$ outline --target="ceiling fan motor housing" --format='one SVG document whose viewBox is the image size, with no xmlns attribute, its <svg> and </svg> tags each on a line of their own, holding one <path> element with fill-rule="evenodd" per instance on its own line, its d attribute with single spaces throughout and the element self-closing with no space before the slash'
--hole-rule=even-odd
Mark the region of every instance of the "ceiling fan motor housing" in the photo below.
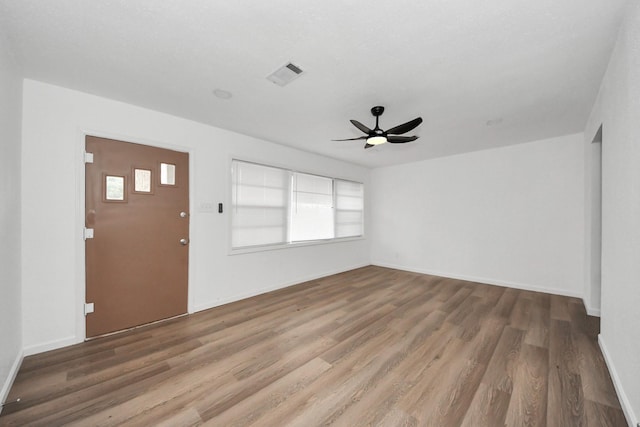
<svg viewBox="0 0 640 427">
<path fill-rule="evenodd" d="M 374 106 L 371 110 L 371 112 L 373 116 L 377 117 L 383 114 L 384 110 L 384 107 L 382 106 Z"/>
</svg>

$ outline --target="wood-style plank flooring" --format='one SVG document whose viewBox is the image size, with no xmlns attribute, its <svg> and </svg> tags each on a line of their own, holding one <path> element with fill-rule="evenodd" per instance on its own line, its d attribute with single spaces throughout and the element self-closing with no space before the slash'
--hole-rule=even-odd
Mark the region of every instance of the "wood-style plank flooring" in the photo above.
<svg viewBox="0 0 640 427">
<path fill-rule="evenodd" d="M 12 387 L 7 405 L 0 416 L 0 425 L 57 426 L 163 425 L 168 426 L 206 425 L 211 426 L 310 426 L 332 424 L 339 426 L 625 426 L 625 420 L 597 342 L 599 319 L 586 316 L 581 300 L 368 266 L 176 319 L 26 358 Z"/>
</svg>

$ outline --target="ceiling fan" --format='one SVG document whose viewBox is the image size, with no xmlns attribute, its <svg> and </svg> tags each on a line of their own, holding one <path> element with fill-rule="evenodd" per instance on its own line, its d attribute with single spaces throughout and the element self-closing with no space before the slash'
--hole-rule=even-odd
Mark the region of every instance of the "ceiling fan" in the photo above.
<svg viewBox="0 0 640 427">
<path fill-rule="evenodd" d="M 374 106 L 371 110 L 372 115 L 376 117 L 376 124 L 374 129 L 370 129 L 359 122 L 355 120 L 350 120 L 353 125 L 367 135 L 355 138 L 332 140 L 336 141 L 366 140 L 365 149 L 378 145 L 386 143 L 403 143 L 415 141 L 419 136 L 398 136 L 412 130 L 422 123 L 423 119 L 419 117 L 403 124 L 394 127 L 386 131 L 379 128 L 378 120 L 384 111 L 384 107 L 380 106 Z"/>
</svg>

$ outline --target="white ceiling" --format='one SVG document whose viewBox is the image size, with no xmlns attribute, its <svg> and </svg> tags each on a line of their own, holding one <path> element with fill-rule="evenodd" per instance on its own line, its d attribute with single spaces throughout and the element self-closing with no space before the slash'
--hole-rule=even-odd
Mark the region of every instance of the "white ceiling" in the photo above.
<svg viewBox="0 0 640 427">
<path fill-rule="evenodd" d="M 316 0 L 233 0 L 134 0 L 0 0 L 0 31 L 6 34 L 26 77 L 100 95 L 370 167 L 394 164 L 535 140 L 582 131 L 597 92 L 608 61 L 626 0 L 364 0 L 338 1 Z M 422 115 L 425 122 L 412 133 L 421 137 L 411 144 L 387 144 L 364 151 L 362 141 L 334 142 L 329 140 L 363 135 L 348 122 L 353 118 L 372 128 L 375 121 L 369 111 L 374 104 L 387 107 L 380 124 L 383 130 Z M 278 87 L 264 77 L 291 60 L 306 73 L 286 87 Z M 211 94 L 216 87 L 232 92 L 233 98 L 224 101 Z M 503 119 L 498 125 L 487 126 L 488 120 Z"/>
</svg>

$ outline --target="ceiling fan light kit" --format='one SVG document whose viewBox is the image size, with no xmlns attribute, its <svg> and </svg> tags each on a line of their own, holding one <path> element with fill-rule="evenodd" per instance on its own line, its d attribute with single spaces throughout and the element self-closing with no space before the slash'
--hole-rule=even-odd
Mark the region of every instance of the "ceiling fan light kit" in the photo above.
<svg viewBox="0 0 640 427">
<path fill-rule="evenodd" d="M 337 141 L 366 140 L 365 149 L 386 143 L 404 143 L 414 141 L 419 138 L 416 136 L 398 136 L 412 130 L 422 123 L 423 119 L 419 117 L 403 124 L 394 127 L 384 132 L 379 126 L 379 117 L 384 113 L 384 107 L 380 106 L 376 106 L 371 109 L 372 116 L 376 117 L 376 124 L 374 129 L 370 129 L 361 123 L 355 120 L 350 120 L 354 126 L 367 135 L 361 137 L 336 140 Z"/>
<path fill-rule="evenodd" d="M 379 145 L 387 142 L 387 138 L 384 136 L 372 136 L 374 137 L 370 137 L 366 140 L 367 144 L 374 145 Z"/>
</svg>

